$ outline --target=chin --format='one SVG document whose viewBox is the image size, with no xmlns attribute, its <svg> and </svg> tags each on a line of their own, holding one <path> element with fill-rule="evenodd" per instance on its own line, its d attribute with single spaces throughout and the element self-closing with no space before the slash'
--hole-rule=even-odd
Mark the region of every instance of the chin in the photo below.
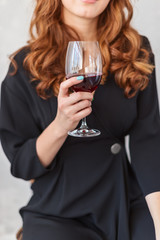
<svg viewBox="0 0 160 240">
<path fill-rule="evenodd" d="M 86 19 L 94 19 L 98 17 L 99 16 L 92 13 L 85 12 L 81 14 L 79 14 L 79 17 Z"/>
<path fill-rule="evenodd" d="M 76 16 L 79 17 L 86 19 L 94 19 L 98 17 L 105 9 L 110 1 L 111 0 L 96 0 L 98 1 L 92 0 L 85 0 L 87 2 L 84 2 L 81 0 L 62 0 L 63 8 L 63 10 L 67 18 L 71 19 L 70 20 Z M 86 3 L 88 2 L 87 1 L 92 1 L 92 4 L 91 2 Z"/>
</svg>

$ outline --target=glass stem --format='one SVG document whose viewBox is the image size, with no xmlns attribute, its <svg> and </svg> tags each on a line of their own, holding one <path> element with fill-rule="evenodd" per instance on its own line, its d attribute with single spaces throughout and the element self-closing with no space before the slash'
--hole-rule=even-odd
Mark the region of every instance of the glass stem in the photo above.
<svg viewBox="0 0 160 240">
<path fill-rule="evenodd" d="M 82 123 L 81 124 L 80 129 L 88 129 L 87 122 L 86 121 L 86 117 L 82 119 Z"/>
</svg>

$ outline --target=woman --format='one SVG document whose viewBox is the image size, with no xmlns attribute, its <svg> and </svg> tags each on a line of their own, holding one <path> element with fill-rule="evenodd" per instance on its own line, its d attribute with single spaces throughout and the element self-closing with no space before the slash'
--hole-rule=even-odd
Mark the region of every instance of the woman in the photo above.
<svg viewBox="0 0 160 240">
<path fill-rule="evenodd" d="M 33 18 L 31 24 L 31 37 L 27 46 L 14 55 L 8 74 L 2 84 L 1 117 L 1 140 L 3 148 L 11 164 L 11 173 L 16 177 L 28 180 L 35 179 L 32 185 L 33 195 L 28 204 L 19 210 L 23 220 L 23 240 L 65 240 L 139 240 L 143 239 L 147 240 L 160 239 L 160 180 L 159 175 L 160 163 L 159 159 L 160 155 L 160 124 L 154 66 L 154 59 L 148 39 L 140 36 L 130 25 L 132 14 L 132 7 L 129 0 L 37 0 Z M 74 77 L 67 80 L 65 79 L 64 62 L 68 41 L 72 40 L 99 41 L 103 57 L 103 78 L 101 84 L 94 94 L 94 102 L 92 93 L 82 92 L 69 94 L 69 87 L 84 80 L 79 80 Z M 85 116 L 90 127 L 98 128 L 102 133 L 99 137 L 87 138 L 75 138 L 68 136 L 67 132 L 76 128 L 80 121 Z M 124 145 L 124 137 L 129 134 L 130 136 L 131 165 L 127 158 Z"/>
</svg>

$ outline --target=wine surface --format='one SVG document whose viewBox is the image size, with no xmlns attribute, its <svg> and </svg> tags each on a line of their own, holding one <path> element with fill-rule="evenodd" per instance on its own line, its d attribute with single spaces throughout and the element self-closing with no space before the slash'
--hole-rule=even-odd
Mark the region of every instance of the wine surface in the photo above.
<svg viewBox="0 0 160 240">
<path fill-rule="evenodd" d="M 73 74 L 75 75 L 71 75 L 65 78 L 68 79 L 72 77 L 83 76 L 84 76 L 84 80 L 78 84 L 75 85 L 71 87 L 72 90 L 76 92 L 80 91 L 85 92 L 91 92 L 95 91 L 99 84 L 101 80 L 102 76 L 102 74 L 85 74 L 79 75 L 81 74 Z"/>
</svg>

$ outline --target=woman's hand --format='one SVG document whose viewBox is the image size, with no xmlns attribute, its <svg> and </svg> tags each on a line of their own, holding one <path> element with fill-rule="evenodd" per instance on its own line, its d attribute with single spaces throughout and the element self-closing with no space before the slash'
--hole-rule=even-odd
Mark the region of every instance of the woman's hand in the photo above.
<svg viewBox="0 0 160 240">
<path fill-rule="evenodd" d="M 69 95 L 68 91 L 71 86 L 79 83 L 82 81 L 76 79 L 76 76 L 65 81 L 60 85 L 60 89 L 58 97 L 58 108 L 56 117 L 49 125 L 40 135 L 37 139 L 36 146 L 37 154 L 41 163 L 44 167 L 48 167 L 51 163 L 68 136 L 68 131 L 73 130 L 78 124 L 80 120 L 90 114 L 92 110 L 91 107 L 91 102 L 93 98 L 93 93 L 83 92 L 73 93 Z"/>
<path fill-rule="evenodd" d="M 60 129 L 65 132 L 63 133 L 68 133 L 68 131 L 75 129 L 81 119 L 87 116 L 91 113 L 92 109 L 91 106 L 91 102 L 93 98 L 93 93 L 85 92 L 77 92 L 71 93 L 69 96 L 69 89 L 70 87 L 83 81 L 84 80 L 77 80 L 76 76 L 71 78 L 61 83 L 58 98 L 58 106 L 57 115 L 55 119 L 56 125 L 58 126 L 59 124 L 59 129 Z"/>
<path fill-rule="evenodd" d="M 156 240 L 160 240 L 160 232 L 159 227 L 160 227 L 159 225 L 156 229 L 155 227 Z"/>
<path fill-rule="evenodd" d="M 160 192 L 158 191 L 159 192 L 154 192 L 147 195 L 146 196 L 145 198 L 147 202 L 147 204 L 149 208 L 151 215 L 153 219 L 155 229 L 156 239 L 156 240 L 160 240 Z"/>
</svg>

